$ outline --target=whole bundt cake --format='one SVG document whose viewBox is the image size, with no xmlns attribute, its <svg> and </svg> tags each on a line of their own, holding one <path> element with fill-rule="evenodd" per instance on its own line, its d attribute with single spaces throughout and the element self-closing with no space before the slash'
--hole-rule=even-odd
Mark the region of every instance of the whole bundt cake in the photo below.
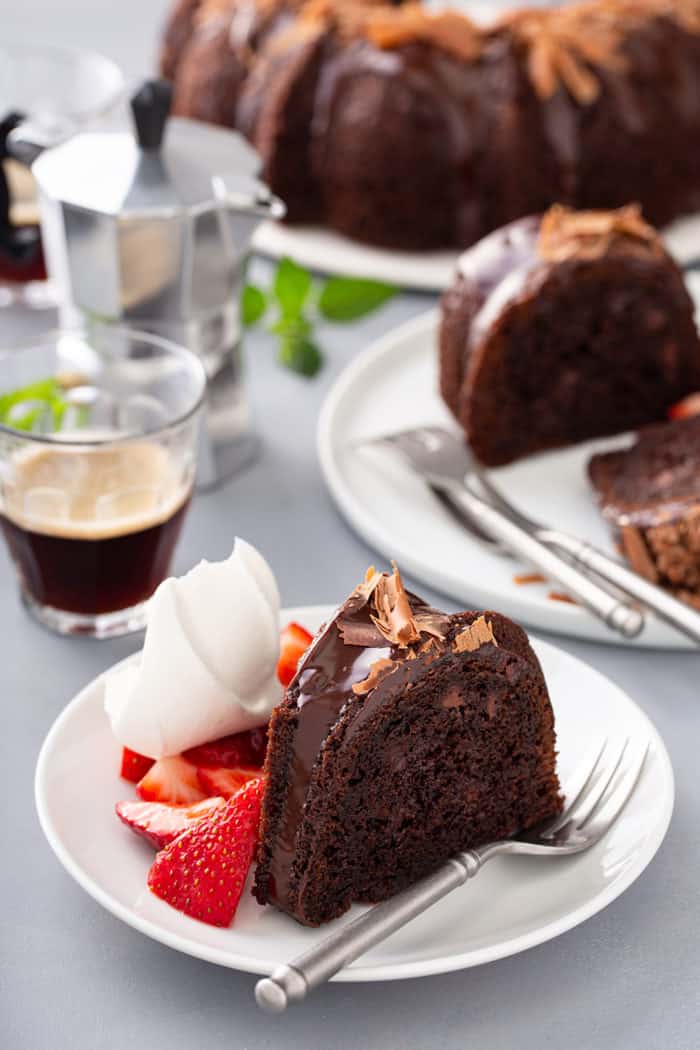
<svg viewBox="0 0 700 1050">
<path fill-rule="evenodd" d="M 556 205 L 543 216 L 522 218 L 486 237 L 462 256 L 454 286 L 443 296 L 440 338 L 440 383 L 442 396 L 463 428 L 469 444 L 482 464 L 497 466 L 537 452 L 620 432 L 666 418 L 668 407 L 700 386 L 700 347 L 690 299 L 678 267 L 665 250 L 657 232 L 643 220 L 635 205 L 612 211 L 573 211 Z"/>
<path fill-rule="evenodd" d="M 457 12 L 427 13 L 415 2 L 394 7 L 361 0 L 178 0 L 166 31 L 162 55 L 162 72 L 174 80 L 176 113 L 240 128 L 262 153 L 265 180 L 286 200 L 289 222 L 319 222 L 358 239 L 405 250 L 465 246 L 519 216 L 541 211 L 556 201 L 581 208 L 616 207 L 637 200 L 650 220 L 660 225 L 700 205 L 700 0 L 589 0 L 555 9 L 518 11 L 490 28 L 479 28 Z"/>
<path fill-rule="evenodd" d="M 261 836 L 254 890 L 259 903 L 271 903 L 304 924 L 315 926 L 342 914 L 353 901 L 375 902 L 387 898 L 444 863 L 458 851 L 506 837 L 557 813 L 562 805 L 557 777 L 553 712 L 540 666 L 523 630 L 500 614 L 468 612 L 448 616 L 404 591 L 398 570 L 390 575 L 372 571 L 321 630 L 302 660 L 282 703 L 273 711 L 265 769 L 267 782 L 260 827 Z"/>
</svg>

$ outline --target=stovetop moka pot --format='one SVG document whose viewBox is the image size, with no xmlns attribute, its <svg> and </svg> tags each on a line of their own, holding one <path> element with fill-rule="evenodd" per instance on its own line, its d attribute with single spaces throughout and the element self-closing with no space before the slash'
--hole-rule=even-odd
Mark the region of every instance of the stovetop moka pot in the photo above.
<svg viewBox="0 0 700 1050">
<path fill-rule="evenodd" d="M 203 358 L 209 379 L 208 403 L 197 484 L 207 487 L 232 475 L 252 454 L 255 443 L 241 376 L 239 306 L 252 234 L 263 219 L 283 217 L 285 206 L 255 177 L 261 165 L 258 155 L 238 133 L 184 118 L 170 117 L 171 88 L 165 81 L 146 82 L 131 100 L 134 131 L 88 131 L 52 147 L 25 122 L 9 136 L 9 148 L 17 158 L 30 161 L 39 189 L 43 239 L 49 273 L 87 326 L 93 321 L 125 325 L 162 335 L 191 348 Z"/>
</svg>

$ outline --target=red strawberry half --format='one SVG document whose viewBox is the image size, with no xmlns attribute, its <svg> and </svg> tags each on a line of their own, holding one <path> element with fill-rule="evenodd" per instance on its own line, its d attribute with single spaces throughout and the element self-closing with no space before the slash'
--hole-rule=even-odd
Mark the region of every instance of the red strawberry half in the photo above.
<svg viewBox="0 0 700 1050">
<path fill-rule="evenodd" d="M 298 623 L 292 622 L 281 631 L 280 646 L 280 655 L 277 670 L 278 680 L 286 687 L 294 677 L 300 657 L 305 653 L 313 639 L 311 634 Z"/>
<path fill-rule="evenodd" d="M 267 726 L 230 735 L 195 747 L 183 752 L 184 757 L 196 765 L 210 768 L 223 767 L 227 768 L 252 767 L 261 768 L 264 762 L 267 743 Z"/>
<path fill-rule="evenodd" d="M 201 800 L 206 796 L 199 783 L 197 766 L 178 755 L 159 759 L 139 782 L 136 790 L 143 801 L 154 801 L 174 804 L 190 804 Z"/>
<path fill-rule="evenodd" d="M 221 796 L 229 798 L 236 794 L 246 783 L 260 776 L 260 769 L 240 767 L 235 769 L 231 769 L 223 767 L 213 768 L 203 768 L 198 768 L 198 778 L 201 789 L 209 796 Z"/>
<path fill-rule="evenodd" d="M 148 885 L 152 892 L 175 908 L 194 918 L 215 926 L 228 926 L 233 919 L 255 850 L 261 802 L 265 783 L 261 777 L 250 782 L 223 806 L 188 829 L 157 855 L 148 875 Z"/>
<path fill-rule="evenodd" d="M 133 783 L 138 783 L 153 765 L 155 760 L 123 746 L 120 774 L 123 778 Z"/>
<path fill-rule="evenodd" d="M 695 415 L 700 414 L 700 393 L 693 393 L 670 407 L 668 411 L 668 415 L 670 419 L 675 420 L 684 419 Z"/>
<path fill-rule="evenodd" d="M 175 806 L 157 802 L 129 801 L 118 802 L 114 808 L 120 820 L 136 833 L 154 845 L 158 849 L 162 849 L 189 827 L 225 804 L 224 797 L 208 798 L 190 805 L 179 805 Z"/>
</svg>

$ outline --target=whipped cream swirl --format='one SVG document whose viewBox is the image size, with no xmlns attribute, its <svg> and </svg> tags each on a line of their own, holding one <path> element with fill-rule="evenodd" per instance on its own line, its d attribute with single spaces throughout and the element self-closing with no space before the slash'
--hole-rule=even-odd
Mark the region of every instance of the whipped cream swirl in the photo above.
<svg viewBox="0 0 700 1050">
<path fill-rule="evenodd" d="M 226 561 L 214 563 L 203 561 L 183 577 L 164 580 L 149 602 L 147 631 L 140 663 L 133 663 L 105 677 L 105 707 L 118 742 L 153 759 L 172 755 L 207 741 L 264 724 L 281 697 L 281 688 L 275 675 L 279 652 L 279 593 L 274 576 L 263 557 L 249 544 L 237 538 L 231 555 Z"/>
</svg>

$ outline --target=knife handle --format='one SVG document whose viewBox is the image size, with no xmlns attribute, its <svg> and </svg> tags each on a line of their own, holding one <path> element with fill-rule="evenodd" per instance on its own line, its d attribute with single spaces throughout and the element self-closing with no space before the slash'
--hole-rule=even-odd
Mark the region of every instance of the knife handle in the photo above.
<svg viewBox="0 0 700 1050">
<path fill-rule="evenodd" d="M 572 558 L 572 564 L 588 572 L 592 572 L 616 586 L 651 610 L 660 618 L 695 642 L 700 644 L 700 614 L 655 584 L 647 580 L 614 558 L 610 557 L 591 545 L 565 533 L 554 530 L 545 529 L 537 533 L 540 540 L 563 551 Z"/>
<path fill-rule="evenodd" d="M 612 630 L 629 640 L 640 634 L 645 624 L 644 614 L 634 605 L 605 589 L 585 573 L 539 539 L 527 532 L 495 507 L 459 484 L 448 483 L 441 479 L 431 479 L 477 527 L 498 541 L 510 552 L 541 571 L 546 577 L 556 582 L 577 602 L 586 608 Z"/>
</svg>

